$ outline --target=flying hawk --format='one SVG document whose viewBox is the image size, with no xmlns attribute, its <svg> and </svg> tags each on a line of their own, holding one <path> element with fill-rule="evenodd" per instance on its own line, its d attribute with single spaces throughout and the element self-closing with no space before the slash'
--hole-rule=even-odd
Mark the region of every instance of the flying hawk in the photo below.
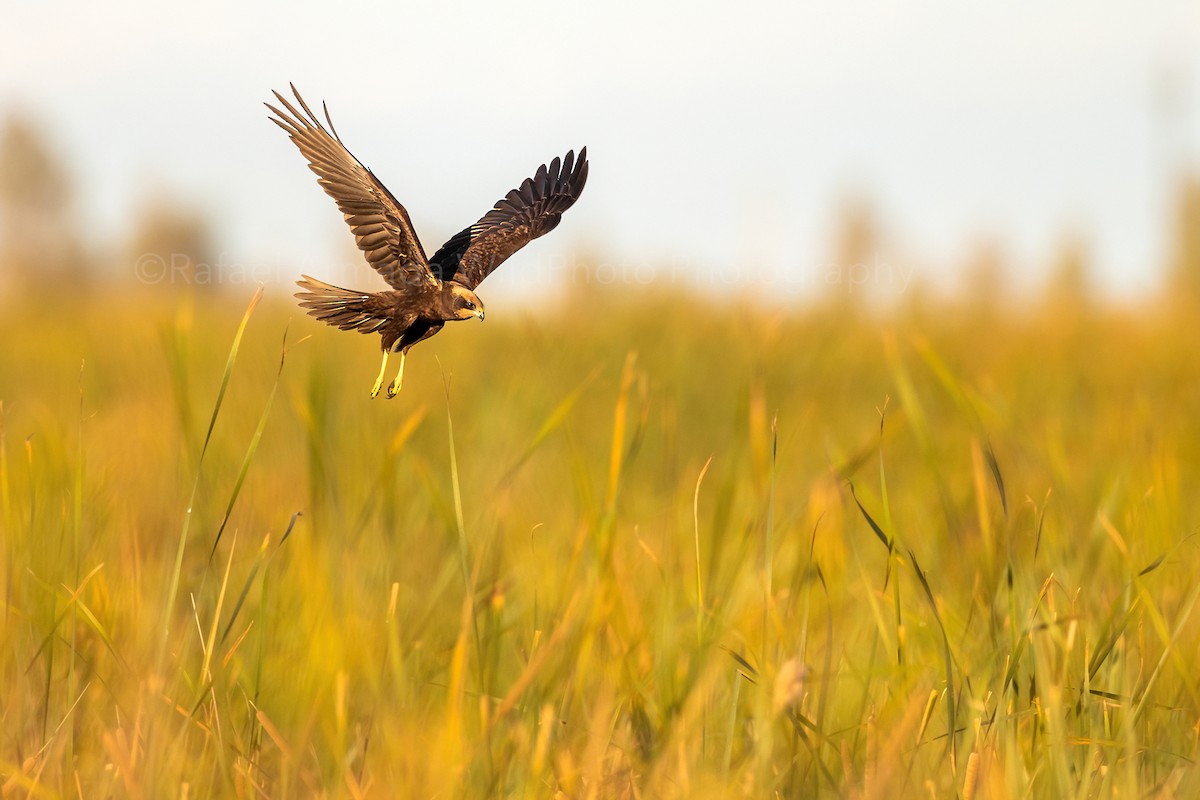
<svg viewBox="0 0 1200 800">
<path fill-rule="evenodd" d="M 405 355 L 412 346 L 438 333 L 446 322 L 484 316 L 484 305 L 474 290 L 499 265 L 528 242 L 551 231 L 583 191 L 588 172 L 586 147 L 543 165 L 475 223 L 451 237 L 431 258 L 427 258 L 406 210 L 390 191 L 344 147 L 325 108 L 326 130 L 292 84 L 291 89 L 302 112 L 278 92 L 272 92 L 287 113 L 267 103 L 273 121 L 289 134 L 317 176 L 319 185 L 335 200 L 368 263 L 386 280 L 393 290 L 373 293 L 343 289 L 304 275 L 298 284 L 304 291 L 295 295 L 312 316 L 340 329 L 381 334 L 383 360 L 370 397 L 376 397 L 382 386 L 389 354 L 400 352 L 400 367 L 386 394 L 391 399 L 401 389 Z"/>
</svg>

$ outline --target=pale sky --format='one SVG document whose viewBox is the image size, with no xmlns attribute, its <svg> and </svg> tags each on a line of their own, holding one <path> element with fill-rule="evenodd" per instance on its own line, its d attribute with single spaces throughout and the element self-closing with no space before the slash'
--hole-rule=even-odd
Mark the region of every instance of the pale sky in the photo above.
<svg viewBox="0 0 1200 800">
<path fill-rule="evenodd" d="M 939 286 L 954 286 L 955 272 L 980 237 L 1001 242 L 1019 285 L 1036 285 L 1066 230 L 1090 239 L 1098 275 L 1111 295 L 1141 294 L 1158 286 L 1166 241 L 1168 176 L 1200 154 L 1200 10 L 1195 2 L 784 2 L 492 3 L 247 3 L 218 0 L 183 6 L 124 1 L 3 4 L 0 13 L 0 112 L 20 107 L 40 120 L 75 175 L 88 235 L 115 238 L 143 199 L 160 189 L 211 212 L 225 263 L 287 278 L 299 271 L 335 276 L 354 258 L 344 224 L 282 132 L 267 121 L 262 102 L 293 80 L 312 104 L 326 100 L 343 140 L 406 205 L 429 253 L 545 161 L 586 143 L 592 163 L 587 191 L 554 233 L 514 257 L 485 287 L 505 292 L 548 279 L 584 251 L 601 259 L 608 278 L 638 281 L 662 273 L 712 286 L 747 277 L 772 296 L 819 288 L 831 269 L 833 220 L 840 201 L 856 192 L 871 199 L 889 236 L 880 259 Z"/>
</svg>

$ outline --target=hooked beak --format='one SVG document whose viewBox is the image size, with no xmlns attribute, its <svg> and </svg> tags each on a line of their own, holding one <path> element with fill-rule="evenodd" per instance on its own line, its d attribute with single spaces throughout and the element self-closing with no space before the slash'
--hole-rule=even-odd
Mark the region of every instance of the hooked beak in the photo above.
<svg viewBox="0 0 1200 800">
<path fill-rule="evenodd" d="M 479 307 L 474 313 L 475 317 L 476 315 L 480 321 L 483 321 L 485 317 L 485 310 L 483 307 Z"/>
</svg>

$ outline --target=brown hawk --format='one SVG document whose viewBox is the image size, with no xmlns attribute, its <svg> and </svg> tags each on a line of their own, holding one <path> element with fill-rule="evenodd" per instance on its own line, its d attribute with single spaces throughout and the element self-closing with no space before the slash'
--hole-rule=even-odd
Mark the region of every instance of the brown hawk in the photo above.
<svg viewBox="0 0 1200 800">
<path fill-rule="evenodd" d="M 401 365 L 386 394 L 393 398 L 401 389 L 405 354 L 414 345 L 438 333 L 446 322 L 484 316 L 484 306 L 474 289 L 505 260 L 530 241 L 551 231 L 581 194 L 589 172 L 585 148 L 544 165 L 499 201 L 480 220 L 451 237 L 429 260 L 425 254 L 404 206 L 342 143 L 325 108 L 326 129 L 292 85 L 298 108 L 277 92 L 273 93 L 286 112 L 267 104 L 274 115 L 271 120 L 285 130 L 307 160 L 321 187 L 335 200 L 368 263 L 388 282 L 392 290 L 379 292 L 353 291 L 330 285 L 306 275 L 297 283 L 304 291 L 295 295 L 311 316 L 341 329 L 380 334 L 383 360 L 370 397 L 376 397 L 382 385 L 389 354 L 400 352 Z"/>
</svg>

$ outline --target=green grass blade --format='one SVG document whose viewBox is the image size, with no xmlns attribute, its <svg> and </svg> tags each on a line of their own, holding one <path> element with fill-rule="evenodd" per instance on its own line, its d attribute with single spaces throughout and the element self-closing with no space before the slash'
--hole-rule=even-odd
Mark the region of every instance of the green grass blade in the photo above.
<svg viewBox="0 0 1200 800">
<path fill-rule="evenodd" d="M 196 474 L 189 497 L 177 546 L 162 619 L 162 634 L 156 659 L 156 674 L 161 675 L 171 628 L 182 570 L 184 555 L 187 543 L 204 460 L 237 358 L 243 336 L 250 318 L 263 296 L 263 288 L 260 284 L 255 292 L 242 317 L 231 346 L 220 385 L 196 468 Z"/>
<path fill-rule="evenodd" d="M 222 536 L 227 526 L 260 442 L 272 409 L 287 355 L 287 330 L 285 329 L 278 368 L 276 375 L 256 428 L 241 464 L 236 481 L 209 554 L 209 562 L 211 563 Z"/>
</svg>

